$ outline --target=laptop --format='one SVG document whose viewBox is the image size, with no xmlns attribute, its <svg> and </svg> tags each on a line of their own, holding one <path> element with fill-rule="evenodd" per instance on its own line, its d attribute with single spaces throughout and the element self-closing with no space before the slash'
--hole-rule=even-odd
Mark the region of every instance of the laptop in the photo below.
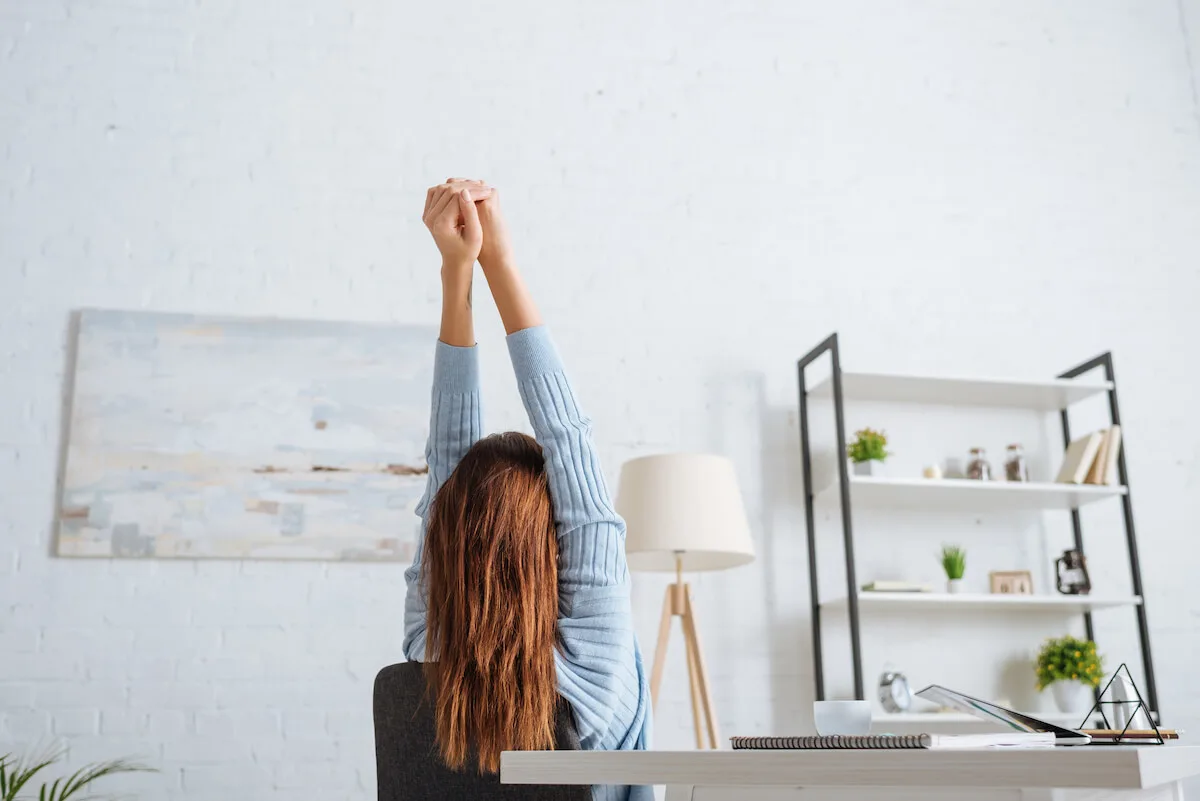
<svg viewBox="0 0 1200 801">
<path fill-rule="evenodd" d="M 931 685 L 915 693 L 917 697 L 970 715 L 984 721 L 994 722 L 1017 731 L 1040 733 L 1053 733 L 1056 746 L 1088 745 L 1092 740 L 1091 736 L 1075 730 L 1056 725 L 1024 713 L 1020 713 L 998 705 L 960 693 L 938 685 Z"/>
</svg>

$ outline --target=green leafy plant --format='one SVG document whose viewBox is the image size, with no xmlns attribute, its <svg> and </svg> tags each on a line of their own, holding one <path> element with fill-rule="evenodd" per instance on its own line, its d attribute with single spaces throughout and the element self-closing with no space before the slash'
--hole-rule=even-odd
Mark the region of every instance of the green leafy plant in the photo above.
<svg viewBox="0 0 1200 801">
<path fill-rule="evenodd" d="M 853 463 L 861 463 L 871 461 L 885 461 L 890 454 L 886 448 L 888 440 L 886 434 L 882 431 L 876 431 L 870 428 L 865 428 L 855 432 L 856 439 L 847 448 L 847 455 Z"/>
<path fill-rule="evenodd" d="M 953 580 L 962 579 L 965 572 L 966 560 L 966 550 L 958 546 L 945 545 L 942 549 L 941 554 L 941 562 L 948 579 Z"/>
<path fill-rule="evenodd" d="M 1102 658 L 1098 655 L 1095 642 L 1068 636 L 1058 638 L 1050 638 L 1043 644 L 1036 665 L 1037 687 L 1041 691 L 1054 682 L 1076 680 L 1090 687 L 1098 687 L 1103 678 Z"/>
<path fill-rule="evenodd" d="M 33 798 L 33 786 L 29 784 L 37 774 L 56 763 L 66 752 L 60 748 L 52 748 L 24 758 L 15 758 L 10 754 L 0 755 L 0 801 L 15 801 L 19 798 Z M 36 796 L 37 801 L 65 801 L 88 789 L 92 782 L 113 774 L 135 772 L 154 772 L 153 768 L 125 760 L 113 760 L 86 765 L 70 775 L 42 784 Z M 98 798 L 98 796 L 79 796 L 79 801 Z M 19 794 L 29 785 L 25 797 Z"/>
</svg>

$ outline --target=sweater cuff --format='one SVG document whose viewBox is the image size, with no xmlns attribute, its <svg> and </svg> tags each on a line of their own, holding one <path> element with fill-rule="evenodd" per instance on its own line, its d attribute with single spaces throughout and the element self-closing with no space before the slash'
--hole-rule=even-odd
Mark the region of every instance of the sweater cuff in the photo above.
<svg viewBox="0 0 1200 801">
<path fill-rule="evenodd" d="M 464 394 L 478 391 L 479 381 L 477 350 L 476 346 L 466 347 L 458 347 L 449 345 L 439 340 L 436 345 L 433 383 L 435 391 L 457 394 Z"/>
<path fill-rule="evenodd" d="M 507 336 L 507 343 L 515 374 L 519 382 L 534 376 L 564 371 L 562 363 L 547 327 L 543 325 L 524 329 Z"/>
</svg>

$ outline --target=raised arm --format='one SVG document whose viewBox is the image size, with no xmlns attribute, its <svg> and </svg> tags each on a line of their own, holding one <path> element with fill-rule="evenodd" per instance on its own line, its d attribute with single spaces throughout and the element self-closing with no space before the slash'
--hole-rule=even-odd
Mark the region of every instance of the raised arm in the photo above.
<svg viewBox="0 0 1200 801">
<path fill-rule="evenodd" d="M 624 522 L 615 511 L 591 434 L 591 422 L 581 409 L 556 350 L 512 259 L 507 236 L 494 234 L 504 230 L 495 196 L 479 204 L 486 240 L 479 259 L 504 324 L 520 394 L 544 454 L 559 543 L 559 629 L 562 647 L 556 658 L 560 693 L 572 704 L 584 748 L 629 749 L 646 747 L 649 694 L 632 624 Z"/>
<path fill-rule="evenodd" d="M 564 570 L 560 570 L 560 592 L 585 587 L 626 585 L 628 573 L 624 552 L 624 522 L 615 512 L 591 435 L 591 422 L 580 408 L 548 331 L 542 326 L 540 314 L 518 271 L 498 203 L 496 190 L 478 204 L 485 237 L 479 259 L 508 336 L 509 349 L 520 392 L 537 439 L 544 452 L 560 542 Z M 573 549 L 578 541 L 583 551 Z M 592 551 L 599 546 L 604 553 Z"/>
<path fill-rule="evenodd" d="M 436 494 L 467 451 L 482 435 L 482 422 L 471 298 L 473 268 L 483 238 L 473 196 L 485 197 L 491 191 L 485 186 L 447 183 L 429 190 L 423 220 L 433 235 L 442 257 L 443 300 L 439 341 L 436 345 L 429 435 L 425 453 L 429 471 L 424 494 L 416 508 L 422 522 L 413 564 L 405 571 L 406 587 L 404 654 L 408 660 L 422 661 L 425 653 L 427 598 L 421 575 L 423 547 L 430 506 Z"/>
</svg>

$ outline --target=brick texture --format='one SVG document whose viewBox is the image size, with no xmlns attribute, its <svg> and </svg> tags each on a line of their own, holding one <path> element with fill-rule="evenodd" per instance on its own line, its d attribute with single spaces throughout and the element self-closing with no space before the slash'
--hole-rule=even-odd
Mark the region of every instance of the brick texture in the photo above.
<svg viewBox="0 0 1200 801">
<path fill-rule="evenodd" d="M 162 772 L 109 782 L 107 791 L 164 799 L 373 799 L 370 699 L 374 671 L 401 658 L 402 565 L 70 561 L 50 557 L 72 310 L 93 307 L 411 323 L 438 320 L 438 258 L 418 218 L 426 185 L 453 174 L 480 175 L 501 186 L 519 254 L 591 415 L 612 483 L 624 458 L 665 450 L 714 450 L 735 459 L 760 557 L 752 566 L 692 580 L 723 734 L 790 733 L 808 726 L 813 685 L 793 369 L 798 355 L 837 329 L 848 368 L 1046 378 L 1109 348 L 1116 359 L 1162 704 L 1168 723 L 1200 730 L 1200 701 L 1192 682 L 1200 601 L 1195 579 L 1195 520 L 1200 517 L 1200 442 L 1196 422 L 1200 220 L 1199 0 L 1021 3 L 846 2 L 464 3 L 10 0 L 0 3 L 0 752 L 62 736 L 73 762 L 135 755 Z M 912 676 L 1035 703 L 1027 663 L 1040 638 L 1079 622 L 1034 619 L 868 623 L 867 683 L 890 661 Z M 1049 560 L 1069 544 L 1067 517 L 887 516 L 856 515 L 861 578 L 938 578 L 934 551 L 943 540 L 967 544 L 974 582 L 990 569 L 1031 568 L 1047 592 Z M 887 424 L 904 473 L 986 443 L 995 459 L 1019 436 L 1039 470 L 1053 470 L 1059 448 L 1055 421 L 862 410 L 851 424 Z M 525 428 L 494 312 L 480 294 L 478 327 L 489 428 Z M 1128 592 L 1116 504 L 1086 511 L 1089 554 L 1103 587 Z M 655 728 L 659 748 L 691 746 L 683 656 L 676 631 Z M 1097 616 L 1098 636 L 1111 664 L 1137 660 L 1131 614 Z M 634 600 L 643 648 L 652 646 L 664 578 L 637 575 Z M 823 589 L 838 592 L 837 506 L 821 507 Z M 825 664 L 834 692 L 846 693 L 848 654 L 834 619 Z"/>
</svg>

